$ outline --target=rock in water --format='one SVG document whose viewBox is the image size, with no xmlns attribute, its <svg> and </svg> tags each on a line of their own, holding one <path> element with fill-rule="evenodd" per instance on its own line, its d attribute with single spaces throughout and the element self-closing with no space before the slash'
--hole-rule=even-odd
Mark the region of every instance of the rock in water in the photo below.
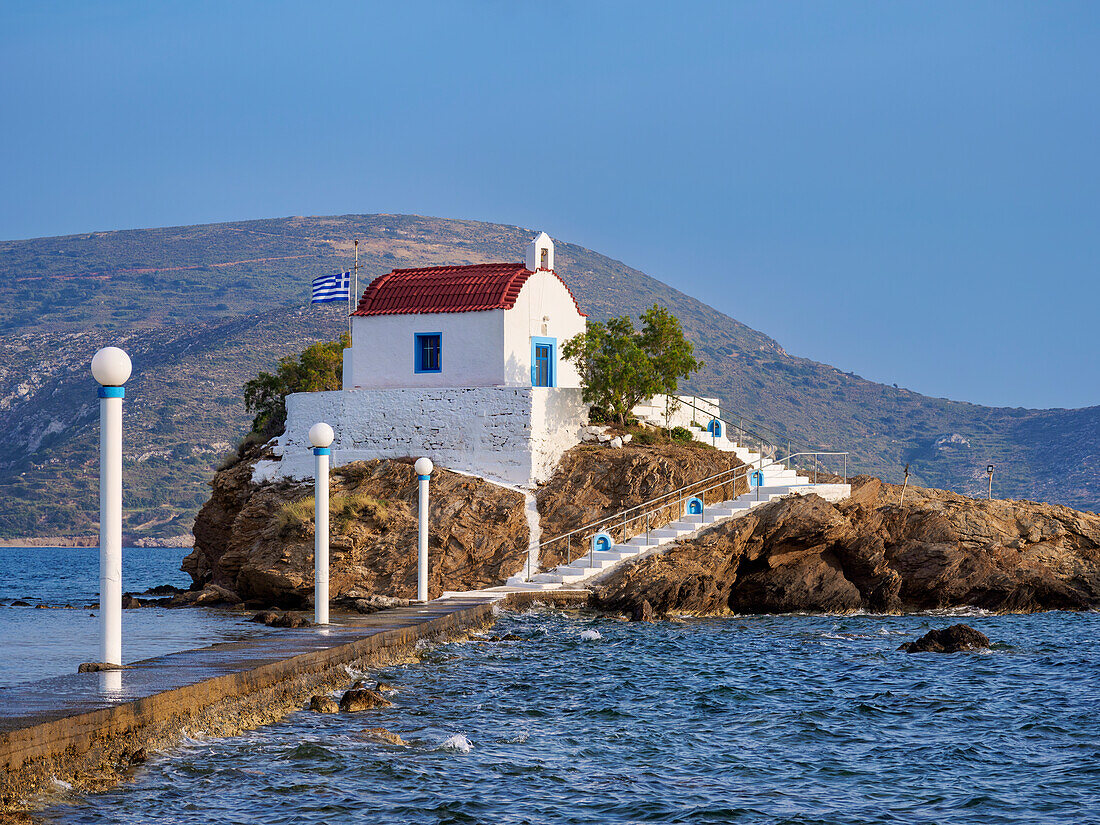
<svg viewBox="0 0 1100 825">
<path fill-rule="evenodd" d="M 339 707 L 335 700 L 326 695 L 313 695 L 310 700 L 309 710 L 320 713 L 338 713 Z"/>
<path fill-rule="evenodd" d="M 902 644 L 898 649 L 909 653 L 932 652 L 952 653 L 970 650 L 985 649 L 990 648 L 990 641 L 984 634 L 964 624 L 957 624 L 944 629 L 934 629 L 915 641 Z"/>
<path fill-rule="evenodd" d="M 391 732 L 384 728 L 368 728 L 355 735 L 359 738 L 375 741 L 385 742 L 397 746 L 405 747 L 408 743 L 397 734 Z"/>
<path fill-rule="evenodd" d="M 297 628 L 314 626 L 312 622 L 300 615 L 288 613 L 278 617 L 269 624 L 273 627 L 290 628 Z"/>
<path fill-rule="evenodd" d="M 372 709 L 389 707 L 393 704 L 376 691 L 367 689 L 352 689 L 345 692 L 339 702 L 339 710 L 346 712 L 355 712 Z"/>
<path fill-rule="evenodd" d="M 78 673 L 100 672 L 121 670 L 126 669 L 130 669 L 130 666 L 99 662 L 85 662 L 78 665 Z"/>
<path fill-rule="evenodd" d="M 652 606 L 646 598 L 635 604 L 632 612 L 631 621 L 636 622 L 653 622 L 656 620 Z"/>
</svg>

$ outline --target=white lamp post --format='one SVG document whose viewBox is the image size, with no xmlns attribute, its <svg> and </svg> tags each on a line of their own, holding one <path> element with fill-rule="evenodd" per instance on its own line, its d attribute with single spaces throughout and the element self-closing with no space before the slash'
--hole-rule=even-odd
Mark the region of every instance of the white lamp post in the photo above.
<svg viewBox="0 0 1100 825">
<path fill-rule="evenodd" d="M 418 516 L 418 581 L 417 600 L 425 603 L 428 599 L 428 517 L 429 483 L 430 475 L 434 469 L 432 461 L 426 457 L 421 457 L 415 462 L 414 469 L 418 476 L 419 487 Z"/>
<path fill-rule="evenodd" d="M 334 432 L 331 426 L 323 422 L 318 422 L 310 430 L 308 435 L 315 457 L 315 585 L 314 590 L 315 612 L 315 624 L 329 624 L 329 463 L 331 451 L 330 446 L 334 439 Z"/>
<path fill-rule="evenodd" d="M 121 612 L 122 584 L 121 580 L 122 480 L 122 401 L 124 397 L 123 385 L 130 376 L 132 369 L 131 360 L 123 350 L 113 346 L 100 349 L 90 362 L 93 376 L 100 385 L 98 392 L 100 404 L 100 575 L 101 646 L 99 662 L 121 665 Z"/>
</svg>

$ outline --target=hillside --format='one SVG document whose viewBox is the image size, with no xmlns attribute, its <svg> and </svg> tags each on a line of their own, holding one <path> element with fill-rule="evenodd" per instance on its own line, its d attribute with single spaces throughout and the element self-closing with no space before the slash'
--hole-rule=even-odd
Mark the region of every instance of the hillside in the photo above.
<svg viewBox="0 0 1100 825">
<path fill-rule="evenodd" d="M 87 369 L 92 352 L 107 342 L 126 347 L 134 360 L 134 375 L 126 389 L 127 536 L 169 536 L 187 532 L 222 456 L 248 427 L 240 392 L 245 380 L 313 340 L 332 339 L 346 326 L 342 306 L 307 306 L 310 278 L 350 265 L 353 238 L 360 239 L 361 281 L 398 266 L 519 259 L 533 231 L 516 227 L 410 216 L 355 216 L 291 218 L 0 242 L 0 537 L 93 533 L 96 528 L 96 389 Z M 852 450 L 852 469 L 896 481 L 908 461 L 916 483 L 973 494 L 983 490 L 985 464 L 998 464 L 995 493 L 1100 510 L 1100 406 L 1073 411 L 992 408 L 928 397 L 873 382 L 785 352 L 773 339 L 636 270 L 581 247 L 558 241 L 556 266 L 592 318 L 642 310 L 657 300 L 679 316 L 707 365 L 685 389 L 722 398 L 725 407 L 788 434 L 794 441 Z"/>
</svg>

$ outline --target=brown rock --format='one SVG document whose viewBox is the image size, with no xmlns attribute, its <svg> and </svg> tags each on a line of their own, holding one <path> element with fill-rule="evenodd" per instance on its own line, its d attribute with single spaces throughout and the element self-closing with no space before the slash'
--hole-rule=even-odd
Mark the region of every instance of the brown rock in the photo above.
<svg viewBox="0 0 1100 825">
<path fill-rule="evenodd" d="M 636 622 L 645 622 L 647 623 L 656 621 L 651 603 L 646 599 L 642 599 L 641 602 L 635 604 L 631 616 L 631 621 Z"/>
<path fill-rule="evenodd" d="M 615 451 L 584 445 L 572 449 L 563 456 L 550 480 L 536 492 L 542 535 L 546 538 L 563 535 L 576 528 L 728 470 L 745 466 L 735 455 L 693 443 L 685 445 L 668 444 L 647 446 L 628 444 Z M 540 549 L 540 563 L 547 569 L 565 561 L 567 554 L 575 558 L 587 551 L 584 540 L 575 538 L 570 544 L 556 543 Z M 706 494 L 708 501 L 731 498 L 749 489 L 744 477 Z M 649 517 L 649 525 L 652 530 L 681 516 L 679 504 Z M 645 519 L 628 525 L 631 535 L 645 530 Z M 623 538 L 622 527 L 615 525 L 607 530 L 616 539 Z"/>
<path fill-rule="evenodd" d="M 983 633 L 963 624 L 956 624 L 944 629 L 933 629 L 916 641 L 902 644 L 898 649 L 909 653 L 932 652 L 952 653 L 956 652 L 981 649 L 988 649 L 990 645 L 989 639 Z"/>
<path fill-rule="evenodd" d="M 281 614 L 276 611 L 268 610 L 257 612 L 249 621 L 252 622 L 261 623 L 267 626 L 271 626 L 279 619 Z"/>
<path fill-rule="evenodd" d="M 892 612 L 971 606 L 1014 612 L 1053 609 L 1088 609 L 1100 605 L 1100 516 L 1063 507 L 1025 502 L 973 500 L 950 492 L 909 487 L 902 507 L 899 489 L 872 478 L 856 478 L 852 499 L 832 505 L 816 496 L 791 496 L 699 533 L 698 537 L 614 570 L 593 595 L 593 606 L 627 614 L 646 599 L 657 613 L 678 612 L 705 614 L 809 611 L 843 612 L 861 609 Z"/>
<path fill-rule="evenodd" d="M 286 613 L 278 616 L 270 622 L 269 626 L 283 628 L 296 628 L 309 627 L 314 626 L 312 622 L 300 615 L 290 613 Z"/>
<path fill-rule="evenodd" d="M 352 689 L 345 692 L 339 701 L 339 710 L 346 712 L 355 712 L 392 706 L 392 702 L 386 699 L 377 691 L 366 689 Z"/>
<path fill-rule="evenodd" d="M 397 746 L 406 747 L 408 743 L 397 734 L 391 732 L 384 728 L 367 728 L 356 734 L 357 738 L 373 741 L 383 742 Z"/>
<path fill-rule="evenodd" d="M 291 608 L 304 606 L 311 597 L 313 585 L 313 523 L 308 505 L 293 505 L 312 495 L 312 485 L 281 482 L 253 486 L 250 473 L 256 460 L 275 457 L 268 447 L 249 454 L 247 459 L 215 474 L 212 497 L 201 510 L 195 522 L 195 548 L 182 565 L 199 587 L 209 583 L 226 588 L 246 599 L 263 599 L 265 604 Z M 350 463 L 333 471 L 331 489 L 330 592 L 334 600 L 354 591 L 365 604 L 352 606 L 371 612 L 405 603 L 416 595 L 416 556 L 407 550 L 415 546 L 417 481 L 411 463 L 395 459 Z M 434 599 L 446 589 L 475 589 L 503 583 L 525 559 L 528 531 L 522 494 L 440 468 L 433 475 L 430 547 L 429 595 Z"/>
<path fill-rule="evenodd" d="M 310 700 L 309 710 L 320 713 L 336 713 L 340 709 L 336 701 L 329 696 L 325 695 L 313 695 Z"/>
<path fill-rule="evenodd" d="M 200 590 L 186 591 L 171 598 L 169 605 L 173 607 L 232 605 L 240 604 L 242 600 L 238 594 L 224 587 L 212 584 L 207 584 Z"/>
<path fill-rule="evenodd" d="M 125 593 L 122 598 L 122 609 L 132 609 L 139 608 L 143 606 L 141 601 L 133 596 Z"/>
<path fill-rule="evenodd" d="M 100 672 L 107 671 L 113 671 L 126 669 L 130 669 L 130 666 L 99 662 L 88 662 L 82 663 L 78 666 L 78 673 Z"/>
</svg>

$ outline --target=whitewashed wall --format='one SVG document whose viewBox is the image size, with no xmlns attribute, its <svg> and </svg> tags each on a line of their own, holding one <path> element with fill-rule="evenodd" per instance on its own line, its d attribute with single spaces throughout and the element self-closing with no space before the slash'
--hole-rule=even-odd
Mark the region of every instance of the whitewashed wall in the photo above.
<svg viewBox="0 0 1100 825">
<path fill-rule="evenodd" d="M 332 449 L 333 467 L 359 460 L 427 455 L 439 466 L 517 485 L 529 485 L 548 478 L 562 453 L 579 442 L 580 429 L 588 420 L 580 389 L 516 387 L 476 387 L 459 389 L 426 389 L 398 388 L 291 394 L 287 399 L 288 423 L 275 451 L 282 456 L 277 465 L 258 466 L 254 478 L 312 478 L 314 461 L 308 441 L 308 429 L 320 420 L 333 426 L 336 436 Z"/>
<path fill-rule="evenodd" d="M 491 386 L 504 384 L 504 309 L 474 312 L 381 315 L 352 318 L 352 347 L 349 360 L 346 349 L 343 388 L 438 387 Z M 414 373 L 414 337 L 416 333 L 442 333 L 442 371 L 437 373 Z"/>
<path fill-rule="evenodd" d="M 528 278 L 513 308 L 505 312 L 504 327 L 505 375 L 507 385 L 531 386 L 531 336 L 557 338 L 557 387 L 580 387 L 579 376 L 573 364 L 561 358 L 561 349 L 566 341 L 585 330 L 587 320 L 580 315 L 569 291 L 559 278 L 550 271 L 537 271 Z"/>
</svg>

